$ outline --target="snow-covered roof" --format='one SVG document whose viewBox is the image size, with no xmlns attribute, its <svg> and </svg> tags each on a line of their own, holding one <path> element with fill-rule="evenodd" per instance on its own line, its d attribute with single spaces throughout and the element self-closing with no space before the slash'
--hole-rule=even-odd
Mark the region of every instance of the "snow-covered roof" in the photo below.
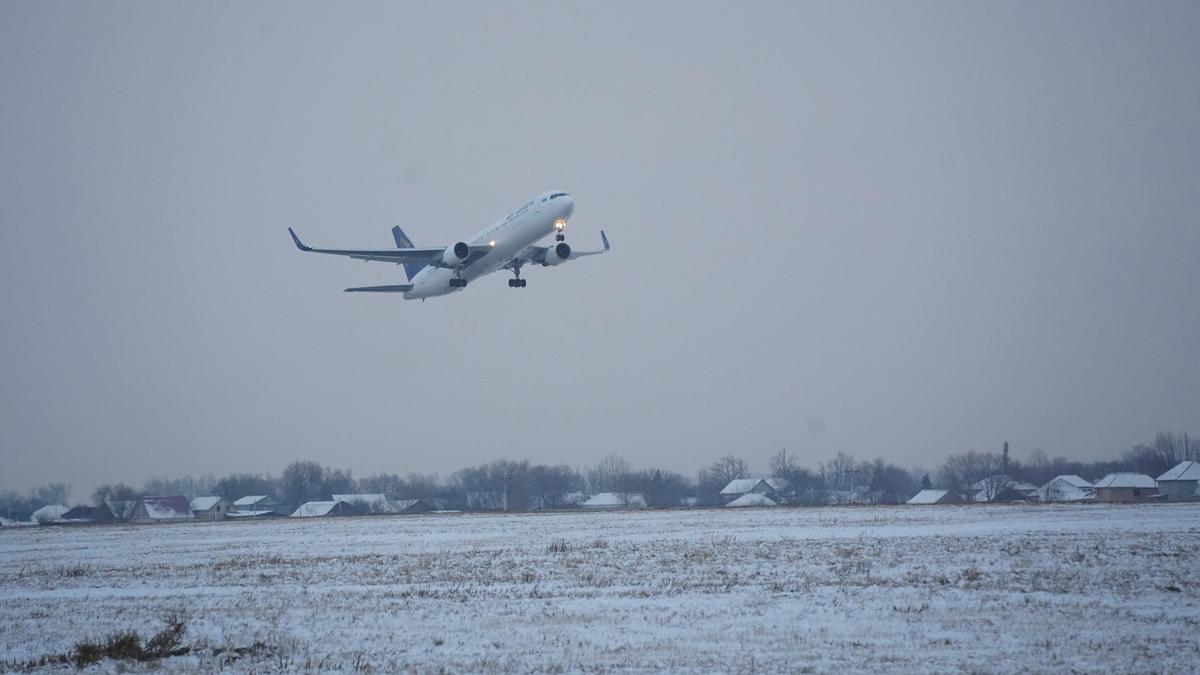
<svg viewBox="0 0 1200 675">
<path fill-rule="evenodd" d="M 1106 476 L 1095 484 L 1094 488 L 1153 488 L 1157 487 L 1155 480 L 1151 477 L 1144 474 L 1130 473 L 1113 473 Z"/>
<path fill-rule="evenodd" d="M 189 519 L 194 517 L 185 496 L 146 496 L 141 499 L 145 512 L 146 517 L 154 520 Z"/>
<path fill-rule="evenodd" d="M 1057 481 L 1064 482 L 1079 488 L 1089 488 L 1093 487 L 1093 484 L 1085 479 L 1077 475 L 1060 475 L 1047 482 L 1046 487 Z"/>
<path fill-rule="evenodd" d="M 1174 467 L 1158 477 L 1157 481 L 1192 480 L 1200 480 L 1200 462 L 1190 460 L 1181 462 Z"/>
<path fill-rule="evenodd" d="M 772 477 L 764 479 L 770 488 L 776 491 L 783 491 L 790 488 L 790 482 L 782 478 Z"/>
<path fill-rule="evenodd" d="M 253 496 L 245 496 L 234 501 L 233 504 L 236 506 L 252 506 L 262 501 L 272 499 L 267 495 L 255 495 Z"/>
<path fill-rule="evenodd" d="M 70 510 L 63 505 L 46 505 L 33 512 L 30 519 L 38 523 L 51 523 L 61 521 L 64 515 Z"/>
<path fill-rule="evenodd" d="M 388 499 L 384 494 L 362 493 L 357 494 L 335 494 L 331 496 L 334 501 L 342 501 L 359 507 L 364 509 L 376 511 L 386 511 L 390 510 Z"/>
<path fill-rule="evenodd" d="M 403 512 L 423 503 L 421 499 L 406 499 L 404 500 L 397 500 L 390 502 L 391 509 L 396 512 Z"/>
<path fill-rule="evenodd" d="M 729 482 L 720 492 L 721 495 L 739 495 L 752 492 L 762 481 L 763 479 L 749 478 L 743 479 L 735 479 Z"/>
<path fill-rule="evenodd" d="M 777 503 L 764 495 L 756 493 L 746 493 L 725 505 L 727 507 L 767 507 L 778 506 Z"/>
<path fill-rule="evenodd" d="M 206 511 L 213 508 L 221 501 L 222 497 L 218 496 L 201 496 L 193 499 L 190 504 L 191 511 Z"/>
<path fill-rule="evenodd" d="M 318 517 L 328 515 L 336 509 L 339 504 L 347 504 L 345 502 L 338 500 L 332 501 L 313 501 L 302 504 L 292 515 L 294 517 Z"/>
<path fill-rule="evenodd" d="M 641 494 L 623 494 L 608 492 L 597 494 L 582 503 L 580 506 L 594 508 L 642 507 L 646 506 L 644 498 Z"/>
<path fill-rule="evenodd" d="M 1030 492 L 1038 490 L 1037 486 L 1025 481 L 1014 481 L 1009 487 L 1013 490 Z"/>
<path fill-rule="evenodd" d="M 950 490 L 940 489 L 923 489 L 906 502 L 909 505 L 936 504 L 948 494 Z"/>
</svg>

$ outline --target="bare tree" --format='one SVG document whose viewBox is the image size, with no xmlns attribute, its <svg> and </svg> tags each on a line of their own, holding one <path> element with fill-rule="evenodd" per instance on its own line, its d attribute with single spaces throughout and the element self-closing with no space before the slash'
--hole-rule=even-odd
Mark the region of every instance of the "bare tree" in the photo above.
<svg viewBox="0 0 1200 675">
<path fill-rule="evenodd" d="M 750 472 L 748 463 L 743 459 L 731 454 L 723 457 L 718 460 L 709 468 L 709 472 L 715 480 L 721 481 L 726 484 L 733 480 L 748 477 Z"/>
<path fill-rule="evenodd" d="M 294 507 L 310 501 L 323 499 L 322 491 L 324 487 L 325 471 L 321 465 L 313 461 L 297 461 L 288 465 L 284 470 L 280 480 L 283 500 Z"/>
<path fill-rule="evenodd" d="M 859 469 L 858 464 L 852 455 L 844 452 L 838 452 L 834 458 L 819 465 L 820 474 L 826 485 L 832 490 L 849 490 L 849 475 Z"/>
<path fill-rule="evenodd" d="M 597 465 L 587 471 L 588 490 L 594 493 L 604 492 L 625 493 L 632 492 L 634 483 L 633 472 L 628 461 L 619 455 L 611 454 L 602 459 Z"/>
<path fill-rule="evenodd" d="M 92 496 L 94 505 L 99 506 L 103 506 L 110 502 L 132 501 L 138 498 L 138 493 L 131 487 L 122 483 L 118 483 L 114 485 L 102 485 L 95 490 Z"/>
<path fill-rule="evenodd" d="M 982 480 L 1001 471 L 1001 461 L 994 454 L 975 451 L 947 457 L 940 470 L 941 482 L 964 498 L 970 498 L 970 487 Z"/>
<path fill-rule="evenodd" d="M 782 492 L 787 502 L 795 504 L 802 503 L 816 503 L 823 499 L 824 493 L 820 478 L 814 473 L 805 467 L 801 466 L 795 456 L 789 453 L 784 449 L 780 449 L 771 459 L 769 464 L 771 476 L 787 482 L 785 488 Z"/>
</svg>

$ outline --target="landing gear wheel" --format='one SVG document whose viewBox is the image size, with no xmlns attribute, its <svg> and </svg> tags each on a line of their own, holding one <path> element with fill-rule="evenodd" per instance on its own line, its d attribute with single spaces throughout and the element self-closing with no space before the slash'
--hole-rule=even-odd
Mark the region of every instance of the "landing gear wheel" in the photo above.
<svg viewBox="0 0 1200 675">
<path fill-rule="evenodd" d="M 449 283 L 450 288 L 464 288 L 467 286 L 467 282 L 465 279 L 457 278 L 452 278 Z"/>
<path fill-rule="evenodd" d="M 527 284 L 527 280 L 522 279 L 518 279 L 517 282 L 518 287 L 524 288 Z"/>
<path fill-rule="evenodd" d="M 560 233 L 556 235 L 555 239 L 560 242 L 565 241 L 565 235 Z"/>
</svg>

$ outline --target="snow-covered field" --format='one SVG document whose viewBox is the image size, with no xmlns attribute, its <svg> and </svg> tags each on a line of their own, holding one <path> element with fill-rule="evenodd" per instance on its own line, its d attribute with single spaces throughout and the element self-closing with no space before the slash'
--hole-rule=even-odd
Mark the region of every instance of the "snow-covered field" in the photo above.
<svg viewBox="0 0 1200 675">
<path fill-rule="evenodd" d="M 516 671 L 824 671 L 866 668 L 877 671 L 1196 671 L 1200 666 L 1200 505 L 884 507 L 487 515 L 436 515 L 78 528 L 34 528 L 0 532 L 0 657 L 7 669 L 48 654 L 69 652 L 77 641 L 131 628 L 147 637 L 161 628 L 167 612 L 184 613 L 188 654 L 133 669 L 236 670 Z M 96 666 L 107 671 L 131 666 L 108 661 Z"/>
</svg>

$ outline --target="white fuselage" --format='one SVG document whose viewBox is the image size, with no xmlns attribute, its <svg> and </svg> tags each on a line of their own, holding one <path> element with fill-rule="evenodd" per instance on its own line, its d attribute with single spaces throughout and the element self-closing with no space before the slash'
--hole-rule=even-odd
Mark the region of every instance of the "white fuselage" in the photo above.
<svg viewBox="0 0 1200 675">
<path fill-rule="evenodd" d="M 563 227 L 574 211 L 574 203 L 571 197 L 560 191 L 552 191 L 538 195 L 465 242 L 471 247 L 490 245 L 491 251 L 460 271 L 444 267 L 426 266 L 409 281 L 413 287 L 402 296 L 406 299 L 422 299 L 450 294 L 464 288 L 451 286 L 449 281 L 457 275 L 468 281 L 499 270 L 539 241 Z M 551 200 L 551 195 L 561 195 Z"/>
</svg>

